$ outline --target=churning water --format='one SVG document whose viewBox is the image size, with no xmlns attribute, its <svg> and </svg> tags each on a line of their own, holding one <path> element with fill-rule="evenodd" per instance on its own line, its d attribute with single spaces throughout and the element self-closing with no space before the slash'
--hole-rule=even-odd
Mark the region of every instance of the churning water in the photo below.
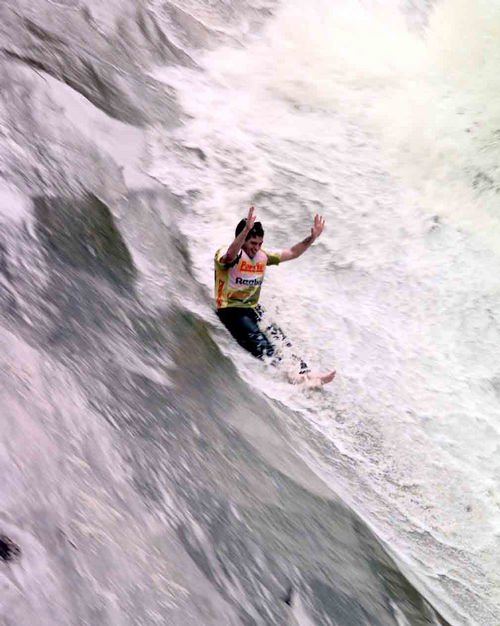
<svg viewBox="0 0 500 626">
<path fill-rule="evenodd" d="M 0 566 L 0 615 L 6 624 L 352 624 L 499 624 L 499 567 L 500 235 L 498 146 L 500 141 L 500 5 L 490 1 L 392 2 L 333 1 L 145 2 L 24 2 L 1 7 L 0 182 L 0 247 L 2 426 L 0 468 L 4 477 L 0 532 L 18 545 L 22 554 Z M 252 203 L 264 225 L 267 248 L 286 248 L 307 235 L 315 212 L 326 217 L 326 232 L 298 261 L 268 270 L 262 298 L 268 320 L 276 321 L 313 369 L 338 368 L 337 380 L 320 391 L 287 384 L 284 371 L 254 360 L 235 345 L 212 312 L 213 256 Z"/>
</svg>

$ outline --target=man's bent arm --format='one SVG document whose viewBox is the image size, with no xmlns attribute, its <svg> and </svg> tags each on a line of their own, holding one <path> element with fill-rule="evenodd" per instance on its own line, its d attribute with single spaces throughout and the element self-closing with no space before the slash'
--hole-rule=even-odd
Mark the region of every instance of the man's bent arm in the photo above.
<svg viewBox="0 0 500 626">
<path fill-rule="evenodd" d="M 226 265 L 232 263 L 237 256 L 239 252 L 245 241 L 247 233 L 244 229 L 233 241 L 228 248 L 225 254 L 220 259 L 221 263 Z"/>
<path fill-rule="evenodd" d="M 315 215 L 313 226 L 311 229 L 311 234 L 303 240 L 290 248 L 282 251 L 280 258 L 280 262 L 288 261 L 297 258 L 306 251 L 315 240 L 322 232 L 324 227 L 325 221 L 320 215 Z"/>
<path fill-rule="evenodd" d="M 289 249 L 283 250 L 280 257 L 280 262 L 283 262 L 295 259 L 305 252 L 310 246 L 313 242 L 314 238 L 310 235 L 302 241 L 296 244 Z"/>
<path fill-rule="evenodd" d="M 245 227 L 243 229 L 235 238 L 228 248 L 225 254 L 221 257 L 220 261 L 226 265 L 231 263 L 234 261 L 243 245 L 245 243 L 246 237 L 254 225 L 255 217 L 253 214 L 254 208 L 250 207 L 246 221 Z"/>
</svg>

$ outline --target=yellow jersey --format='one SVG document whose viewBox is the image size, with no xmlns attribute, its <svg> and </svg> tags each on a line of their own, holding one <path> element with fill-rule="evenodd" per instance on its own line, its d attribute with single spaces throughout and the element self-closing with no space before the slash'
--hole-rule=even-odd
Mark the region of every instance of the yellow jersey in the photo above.
<svg viewBox="0 0 500 626">
<path fill-rule="evenodd" d="M 281 258 L 281 252 L 267 252 L 260 249 L 252 259 L 242 249 L 235 261 L 230 264 L 223 264 L 221 260 L 228 248 L 223 246 L 215 253 L 215 300 L 217 309 L 228 307 L 255 307 L 258 302 L 265 271 L 267 265 L 278 265 Z"/>
</svg>

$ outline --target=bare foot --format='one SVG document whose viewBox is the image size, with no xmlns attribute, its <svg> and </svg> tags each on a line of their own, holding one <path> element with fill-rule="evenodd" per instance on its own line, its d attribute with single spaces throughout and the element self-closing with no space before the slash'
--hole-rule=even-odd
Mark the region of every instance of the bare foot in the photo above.
<svg viewBox="0 0 500 626">
<path fill-rule="evenodd" d="M 310 372 L 303 374 L 295 374 L 293 375 L 289 374 L 289 382 L 293 384 L 307 383 L 307 386 L 314 386 L 323 385 L 332 382 L 336 374 L 336 370 L 334 369 L 330 372 L 322 373 L 314 372 Z"/>
<path fill-rule="evenodd" d="M 336 373 L 335 369 L 331 370 L 333 371 L 327 373 L 321 374 L 318 375 L 319 380 L 322 385 L 332 382 L 335 377 Z"/>
</svg>

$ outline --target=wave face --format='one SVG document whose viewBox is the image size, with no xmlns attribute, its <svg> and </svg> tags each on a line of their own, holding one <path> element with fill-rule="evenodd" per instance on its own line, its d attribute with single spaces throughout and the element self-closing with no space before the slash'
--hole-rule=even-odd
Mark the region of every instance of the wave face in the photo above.
<svg viewBox="0 0 500 626">
<path fill-rule="evenodd" d="M 500 381 L 496 346 L 500 338 L 499 241 L 496 105 L 498 11 L 484 2 L 401 3 L 247 0 L 229 3 L 138 1 L 25 0 L 0 6 L 0 320 L 2 409 L 0 470 L 3 480 L 0 540 L 1 622 L 27 624 L 318 625 L 496 625 L 498 612 L 498 428 Z M 235 346 L 212 312 L 213 252 L 226 242 L 249 204 L 255 205 L 271 247 L 285 248 L 306 236 L 314 213 L 325 215 L 328 229 L 302 259 L 267 272 L 263 298 L 268 319 L 277 321 L 314 369 L 337 365 L 339 379 L 322 391 L 289 386 L 284 371 L 254 360 Z"/>
</svg>

